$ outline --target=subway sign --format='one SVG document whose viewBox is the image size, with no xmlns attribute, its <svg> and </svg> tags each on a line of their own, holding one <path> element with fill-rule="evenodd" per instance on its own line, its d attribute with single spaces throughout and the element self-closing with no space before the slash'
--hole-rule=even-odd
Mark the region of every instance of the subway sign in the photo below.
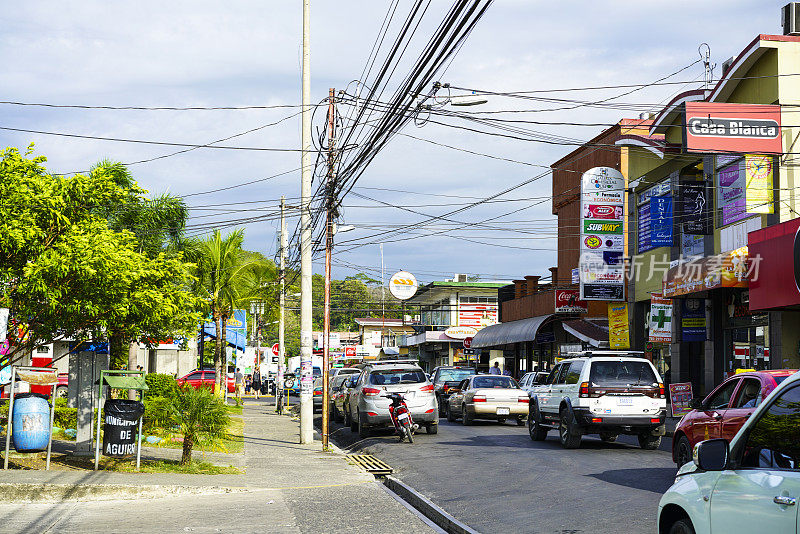
<svg viewBox="0 0 800 534">
<path fill-rule="evenodd" d="M 734 104 L 701 102 L 686 102 L 684 141 L 687 152 L 755 153 L 778 154 L 782 153 L 781 134 L 781 113 L 779 105 Z"/>
<path fill-rule="evenodd" d="M 622 221 L 585 220 L 583 222 L 583 230 L 585 234 L 623 234 L 623 225 Z"/>
</svg>

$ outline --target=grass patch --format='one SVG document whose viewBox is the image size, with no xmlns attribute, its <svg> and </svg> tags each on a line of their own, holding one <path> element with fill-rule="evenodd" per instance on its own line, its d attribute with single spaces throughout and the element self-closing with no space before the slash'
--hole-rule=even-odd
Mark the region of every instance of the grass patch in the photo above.
<svg viewBox="0 0 800 534">
<path fill-rule="evenodd" d="M 235 417 L 231 417 L 231 422 L 228 428 L 228 436 L 217 443 L 210 446 L 205 446 L 201 444 L 196 445 L 194 449 L 194 453 L 213 452 L 228 453 L 230 454 L 243 452 L 243 438 L 244 422 L 242 418 Z M 150 434 L 143 435 L 142 446 L 147 447 L 165 448 L 178 449 L 182 448 L 182 440 L 183 438 L 181 434 L 158 429 L 154 429 Z M 147 443 L 145 439 L 148 435 L 152 435 L 162 438 L 162 441 L 156 444 Z"/>
<path fill-rule="evenodd" d="M 157 460 L 141 459 L 140 473 L 165 473 L 214 475 L 229 474 L 240 474 L 244 472 L 232 466 L 220 466 L 201 461 L 195 461 L 182 467 L 178 460 Z M 53 454 L 51 458 L 51 470 L 94 470 L 94 457 L 79 457 L 61 454 Z M 24 470 L 43 470 L 46 464 L 45 453 L 22 455 L 12 453 L 9 458 L 9 468 Z M 100 470 L 135 473 L 135 458 L 126 458 L 122 459 L 106 457 L 100 457 Z"/>
<path fill-rule="evenodd" d="M 238 405 L 228 405 L 227 408 L 229 414 L 232 415 L 242 415 L 243 411 L 243 407 Z"/>
</svg>

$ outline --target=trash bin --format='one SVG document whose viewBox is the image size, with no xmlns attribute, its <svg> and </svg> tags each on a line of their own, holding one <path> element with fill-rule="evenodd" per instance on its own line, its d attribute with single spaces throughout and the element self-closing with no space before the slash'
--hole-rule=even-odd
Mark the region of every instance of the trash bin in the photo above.
<svg viewBox="0 0 800 534">
<path fill-rule="evenodd" d="M 50 439 L 51 426 L 50 415 L 50 407 L 47 396 L 37 393 L 22 393 L 14 396 L 12 431 L 12 441 L 17 452 L 40 452 L 46 450 Z"/>
<path fill-rule="evenodd" d="M 107 399 L 104 405 L 104 415 L 103 456 L 123 457 L 131 455 L 136 452 L 138 421 L 144 412 L 144 406 L 142 402 L 138 401 L 119 399 Z"/>
</svg>

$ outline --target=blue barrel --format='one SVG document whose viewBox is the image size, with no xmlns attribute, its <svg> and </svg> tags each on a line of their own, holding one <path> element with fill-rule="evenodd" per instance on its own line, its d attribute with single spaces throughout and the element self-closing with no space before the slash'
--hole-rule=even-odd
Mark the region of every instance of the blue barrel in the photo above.
<svg viewBox="0 0 800 534">
<path fill-rule="evenodd" d="M 16 452 L 38 452 L 46 450 L 50 439 L 51 424 L 50 419 L 50 407 L 47 396 L 36 393 L 24 393 L 14 396 L 13 413 L 12 439 Z"/>
</svg>

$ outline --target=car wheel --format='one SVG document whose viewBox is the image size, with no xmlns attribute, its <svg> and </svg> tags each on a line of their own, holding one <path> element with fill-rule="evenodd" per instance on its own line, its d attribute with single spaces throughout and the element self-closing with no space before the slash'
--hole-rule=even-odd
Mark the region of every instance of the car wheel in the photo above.
<svg viewBox="0 0 800 534">
<path fill-rule="evenodd" d="M 520 416 L 519 416 L 516 418 L 516 422 L 518 426 L 524 426 L 525 422 L 525 421 L 524 417 Z"/>
<path fill-rule="evenodd" d="M 538 417 L 534 414 L 530 414 L 528 418 L 528 425 L 529 433 L 531 440 L 536 441 L 542 441 L 546 439 L 548 431 L 548 428 L 542 427 L 538 420 Z"/>
<path fill-rule="evenodd" d="M 342 421 L 342 415 L 338 410 L 335 404 L 333 404 L 331 408 L 332 415 L 334 422 L 339 423 Z"/>
<path fill-rule="evenodd" d="M 658 449 L 661 443 L 661 436 L 654 436 L 647 434 L 643 434 L 638 436 L 638 440 L 641 448 L 645 450 L 654 450 Z"/>
<path fill-rule="evenodd" d="M 465 405 L 462 405 L 462 424 L 466 426 L 468 426 L 472 425 L 473 421 L 473 416 L 467 412 Z"/>
<path fill-rule="evenodd" d="M 456 422 L 456 418 L 452 411 L 448 408 L 446 411 L 446 414 L 448 422 Z"/>
<path fill-rule="evenodd" d="M 619 435 L 608 432 L 601 432 L 599 435 L 600 439 L 604 442 L 608 443 L 612 443 L 616 441 Z"/>
<path fill-rule="evenodd" d="M 358 434 L 360 438 L 367 438 L 370 434 L 368 426 L 365 423 L 365 418 L 361 416 L 361 414 L 357 412 L 358 424 Z"/>
<path fill-rule="evenodd" d="M 437 405 L 442 406 L 442 410 L 439 412 L 443 412 L 442 415 L 447 416 L 449 421 L 449 403 L 445 401 L 441 402 L 437 402 Z"/>
<path fill-rule="evenodd" d="M 695 534 L 695 530 L 689 518 L 683 518 L 673 523 L 669 530 L 669 534 Z"/>
<path fill-rule="evenodd" d="M 358 423 L 352 416 L 352 412 L 351 414 L 348 410 L 347 414 L 347 418 L 348 416 L 350 430 L 354 433 L 358 431 Z"/>
<path fill-rule="evenodd" d="M 582 436 L 580 431 L 572 421 L 568 410 L 565 409 L 560 411 L 559 430 L 559 436 L 562 446 L 566 449 L 574 449 L 580 446 Z"/>
<path fill-rule="evenodd" d="M 688 439 L 686 436 L 681 436 L 677 444 L 677 466 L 680 467 L 692 460 L 693 453 L 690 441 Z"/>
<path fill-rule="evenodd" d="M 437 434 L 438 432 L 438 424 L 434 423 L 430 423 L 425 425 L 427 435 L 428 434 Z"/>
</svg>

